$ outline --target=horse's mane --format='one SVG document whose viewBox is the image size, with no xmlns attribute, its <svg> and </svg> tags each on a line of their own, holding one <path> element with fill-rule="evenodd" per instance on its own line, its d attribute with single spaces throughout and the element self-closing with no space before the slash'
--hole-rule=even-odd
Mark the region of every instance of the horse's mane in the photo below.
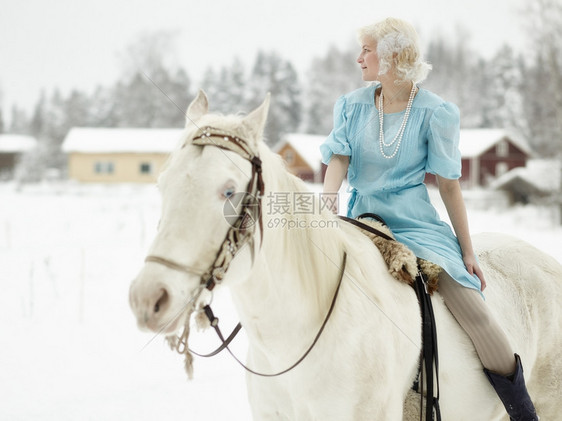
<svg viewBox="0 0 562 421">
<path fill-rule="evenodd" d="M 357 230 L 338 218 L 329 209 L 322 209 L 321 197 L 319 193 L 312 192 L 306 183 L 297 177 L 289 173 L 284 162 L 280 156 L 272 152 L 264 143 L 260 143 L 259 153 L 263 163 L 263 172 L 266 191 L 266 201 L 268 194 L 278 192 L 301 192 L 309 195 L 314 199 L 315 212 L 310 213 L 282 215 L 290 220 L 298 218 L 302 228 L 280 230 L 284 238 L 277 243 L 285 245 L 286 250 L 281 250 L 296 272 L 308 275 L 300 278 L 305 281 L 300 285 L 301 291 L 309 300 L 314 296 L 316 308 L 325 308 L 326 301 L 330 299 L 334 292 L 334 283 L 329 281 L 335 281 L 341 268 L 344 250 L 348 255 L 348 262 L 350 256 L 357 257 L 367 252 L 372 253 L 377 251 L 366 237 Z M 373 259 L 354 259 L 353 262 L 369 262 Z M 315 228 L 312 224 L 322 222 L 325 226 Z M 267 201 L 262 206 L 262 211 L 267 212 Z M 354 268 L 361 271 L 366 270 L 361 267 Z"/>
</svg>

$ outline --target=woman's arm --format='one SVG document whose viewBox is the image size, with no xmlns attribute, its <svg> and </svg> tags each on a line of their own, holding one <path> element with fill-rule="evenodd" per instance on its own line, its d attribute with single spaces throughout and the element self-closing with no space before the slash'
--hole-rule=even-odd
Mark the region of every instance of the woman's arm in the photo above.
<svg viewBox="0 0 562 421">
<path fill-rule="evenodd" d="M 446 208 L 454 230 L 459 242 L 462 252 L 464 262 L 467 269 L 470 274 L 474 274 L 481 280 L 481 290 L 485 290 L 486 282 L 482 271 L 479 266 L 475 256 L 469 231 L 467 214 L 459 182 L 458 180 L 452 180 L 437 176 L 437 180 L 440 194 Z"/>
<path fill-rule="evenodd" d="M 325 205 L 329 207 L 334 213 L 338 213 L 338 204 L 337 195 L 344 179 L 345 179 L 349 164 L 349 156 L 339 155 L 333 155 L 328 165 L 325 175 L 323 190 Z"/>
</svg>

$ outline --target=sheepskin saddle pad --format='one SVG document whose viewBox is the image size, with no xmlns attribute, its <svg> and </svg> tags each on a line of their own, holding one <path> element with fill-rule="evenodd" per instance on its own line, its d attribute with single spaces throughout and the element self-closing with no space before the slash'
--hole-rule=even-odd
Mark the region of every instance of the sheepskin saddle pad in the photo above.
<svg viewBox="0 0 562 421">
<path fill-rule="evenodd" d="M 416 257 L 412 251 L 404 244 L 394 240 L 394 236 L 392 232 L 381 218 L 360 215 L 356 220 L 382 233 L 392 239 L 388 239 L 362 228 L 358 225 L 359 230 L 369 237 L 373 243 L 379 250 L 387 266 L 389 273 L 397 280 L 408 284 L 413 285 L 419 269 L 426 276 L 428 287 L 428 292 L 431 294 L 438 289 L 438 277 L 441 269 L 438 265 Z"/>
</svg>

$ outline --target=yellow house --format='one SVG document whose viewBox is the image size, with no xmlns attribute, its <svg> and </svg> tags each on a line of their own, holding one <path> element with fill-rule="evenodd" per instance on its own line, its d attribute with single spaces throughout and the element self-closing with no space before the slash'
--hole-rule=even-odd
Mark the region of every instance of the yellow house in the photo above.
<svg viewBox="0 0 562 421">
<path fill-rule="evenodd" d="M 181 138 L 183 129 L 158 129 L 142 128 L 138 129 L 118 128 L 74 128 L 69 131 L 62 145 L 62 149 L 68 156 L 68 174 L 70 179 L 82 182 L 121 183 L 151 183 L 155 182 L 170 153 L 175 149 Z"/>
</svg>

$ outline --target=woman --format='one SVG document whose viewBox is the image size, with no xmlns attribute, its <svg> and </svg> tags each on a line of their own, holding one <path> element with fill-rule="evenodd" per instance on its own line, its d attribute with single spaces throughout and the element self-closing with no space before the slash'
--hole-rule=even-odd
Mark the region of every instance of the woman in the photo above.
<svg viewBox="0 0 562 421">
<path fill-rule="evenodd" d="M 459 132 L 459 109 L 454 105 L 415 84 L 424 80 L 431 66 L 421 60 L 417 33 L 411 25 L 401 20 L 390 18 L 359 30 L 361 50 L 358 60 L 364 81 L 378 82 L 340 97 L 335 105 L 333 130 L 321 147 L 323 162 L 328 165 L 324 185 L 324 195 L 337 194 L 347 173 L 349 185 L 353 188 L 348 207 L 348 217 L 354 217 L 369 212 L 381 215 L 397 239 L 407 245 L 419 257 L 437 264 L 442 268 L 439 290 L 449 309 L 472 340 L 488 377 L 513 420 L 538 420 L 535 410 L 525 386 L 520 359 L 513 351 L 505 333 L 489 312 L 481 295 L 487 284 L 474 253 L 468 227 L 466 211 L 460 188 L 461 162 L 458 146 Z M 436 175 L 439 191 L 448 212 L 454 231 L 440 219 L 429 199 L 426 187 L 423 183 L 426 172 Z"/>
</svg>

